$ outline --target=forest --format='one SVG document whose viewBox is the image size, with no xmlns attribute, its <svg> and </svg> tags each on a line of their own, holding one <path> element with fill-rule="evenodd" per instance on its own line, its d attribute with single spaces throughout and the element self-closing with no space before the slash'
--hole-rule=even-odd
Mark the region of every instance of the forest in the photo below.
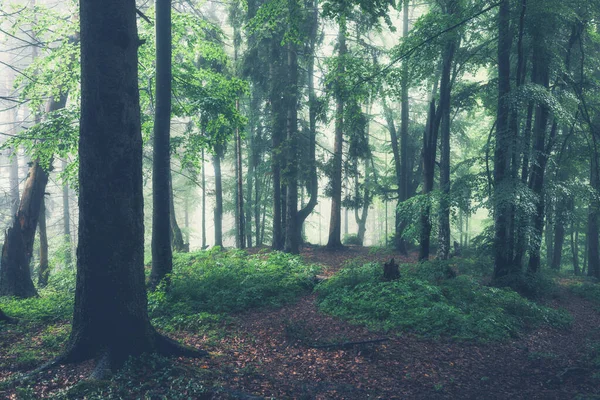
<svg viewBox="0 0 600 400">
<path fill-rule="evenodd" d="M 600 0 L 2 0 L 0 4 L 0 229 L 0 399 L 600 399 Z"/>
</svg>

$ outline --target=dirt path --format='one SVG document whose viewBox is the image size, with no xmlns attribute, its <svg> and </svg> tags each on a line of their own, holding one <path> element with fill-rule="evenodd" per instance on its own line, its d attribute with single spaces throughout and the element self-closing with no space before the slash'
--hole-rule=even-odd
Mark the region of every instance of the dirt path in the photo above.
<svg viewBox="0 0 600 400">
<path fill-rule="evenodd" d="M 207 362 L 209 367 L 224 370 L 223 383 L 244 392 L 258 394 L 267 397 L 309 399 L 370 399 L 572 399 L 582 394 L 586 398 L 600 394 L 599 381 L 588 364 L 588 349 L 592 342 L 600 342 L 600 315 L 594 305 L 565 291 L 551 305 L 564 308 L 574 316 L 573 328 L 567 331 L 543 328 L 502 344 L 472 344 L 447 340 L 427 340 L 408 335 L 387 335 L 367 330 L 319 313 L 313 295 L 301 299 L 298 303 L 275 310 L 256 311 L 241 316 L 235 328 L 238 332 L 237 340 L 225 339 L 214 350 L 221 355 Z M 386 259 L 393 255 L 369 255 L 365 249 L 351 248 L 345 252 L 329 253 L 321 249 L 311 249 L 306 255 L 306 260 L 331 265 L 335 271 L 348 259 L 358 257 Z M 348 347 L 314 348 L 313 344 L 355 342 L 388 337 L 386 342 Z M 192 344 L 202 345 L 201 340 L 188 338 Z"/>
</svg>

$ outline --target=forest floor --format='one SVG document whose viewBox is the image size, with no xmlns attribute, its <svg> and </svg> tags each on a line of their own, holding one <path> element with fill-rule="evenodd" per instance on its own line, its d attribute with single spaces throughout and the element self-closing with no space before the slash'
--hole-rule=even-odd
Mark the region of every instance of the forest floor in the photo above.
<svg viewBox="0 0 600 400">
<path fill-rule="evenodd" d="M 600 377 L 590 358 L 600 352 L 600 311 L 597 305 L 574 295 L 563 286 L 558 295 L 546 303 L 553 307 L 566 309 L 574 318 L 570 329 L 538 328 L 503 342 L 477 343 L 446 338 L 428 339 L 401 332 L 374 332 L 319 312 L 315 294 L 306 295 L 296 302 L 276 309 L 255 310 L 232 316 L 222 327 L 221 334 L 199 336 L 185 332 L 170 335 L 189 345 L 208 350 L 212 356 L 207 359 L 176 359 L 170 366 L 169 379 L 183 379 L 191 384 L 207 385 L 206 398 L 353 399 L 600 399 Z M 44 373 L 35 383 L 23 388 L 0 389 L 0 398 L 22 399 L 55 396 L 88 375 L 93 366 L 90 362 L 78 365 L 63 366 Z M 330 252 L 322 248 L 309 247 L 302 253 L 306 261 L 326 265 L 325 276 L 335 273 L 347 260 L 359 258 L 369 261 L 383 261 L 393 257 L 398 261 L 412 261 L 399 255 L 351 246 L 342 251 Z M 0 380 L 10 377 L 16 370 L 4 367 L 10 365 L 11 348 L 18 346 L 24 336 L 8 329 L 0 339 Z M 151 373 L 141 373 L 124 384 L 153 384 Z M 38 331 L 27 338 L 42 347 L 48 339 L 47 329 Z M 36 365 L 19 367 L 19 372 L 31 371 Z M 66 398 L 78 398 L 76 392 L 70 391 Z M 69 329 L 63 324 L 52 329 Z"/>
</svg>

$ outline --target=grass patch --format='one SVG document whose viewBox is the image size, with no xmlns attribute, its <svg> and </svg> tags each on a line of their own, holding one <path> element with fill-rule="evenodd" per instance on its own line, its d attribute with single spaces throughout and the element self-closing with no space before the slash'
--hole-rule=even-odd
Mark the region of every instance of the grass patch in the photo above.
<svg viewBox="0 0 600 400">
<path fill-rule="evenodd" d="M 198 330 L 221 322 L 224 315 L 243 311 L 254 308 L 281 306 L 296 299 L 300 295 L 313 289 L 314 283 L 314 276 L 320 268 L 314 266 L 305 266 L 299 257 L 277 252 L 267 254 L 249 255 L 241 251 L 225 251 L 214 250 L 175 255 L 170 290 L 161 289 L 149 294 L 149 311 L 155 325 L 166 330 Z"/>
<path fill-rule="evenodd" d="M 39 297 L 24 299 L 5 297 L 0 297 L 0 307 L 8 316 L 30 322 L 39 323 L 50 323 L 70 320 L 73 314 L 73 310 L 75 287 L 75 272 L 73 268 L 52 273 L 50 277 L 48 286 L 42 289 L 38 289 Z"/>
<path fill-rule="evenodd" d="M 399 329 L 427 337 L 449 336 L 453 338 L 483 341 L 501 340 L 517 336 L 522 329 L 541 324 L 549 324 L 555 326 L 568 326 L 572 318 L 565 312 L 541 306 L 522 297 L 512 290 L 484 286 L 472 276 L 462 275 L 456 271 L 473 269 L 472 265 L 462 266 L 462 259 L 443 262 L 436 261 L 401 267 L 401 278 L 395 281 L 387 282 L 382 280 L 383 267 L 375 262 L 357 266 L 351 265 L 332 278 L 318 286 L 320 308 L 325 312 L 377 330 Z"/>
</svg>

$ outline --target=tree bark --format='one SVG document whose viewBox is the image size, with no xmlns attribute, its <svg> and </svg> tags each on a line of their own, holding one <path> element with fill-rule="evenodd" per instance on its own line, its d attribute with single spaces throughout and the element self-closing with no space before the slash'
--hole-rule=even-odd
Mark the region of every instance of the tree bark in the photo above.
<svg viewBox="0 0 600 400">
<path fill-rule="evenodd" d="M 0 265 L 0 296 L 12 296 L 25 298 L 36 296 L 37 292 L 33 284 L 29 267 L 33 250 L 33 244 L 40 213 L 40 209 L 48 180 L 48 174 L 39 164 L 37 160 L 32 163 L 25 185 L 17 212 L 13 217 L 12 226 L 7 230 L 2 250 L 2 257 Z M 68 94 L 62 93 L 58 100 L 52 99 L 48 102 L 47 112 L 52 112 L 65 107 Z"/>
<path fill-rule="evenodd" d="M 329 232 L 327 247 L 329 249 L 335 249 L 343 247 L 341 241 L 341 214 L 342 180 L 342 162 L 344 119 L 343 115 L 344 109 L 343 76 L 345 72 L 345 68 L 344 64 L 347 51 L 346 44 L 346 25 L 345 16 L 340 17 L 338 40 L 338 59 L 336 85 L 336 93 L 335 134 L 333 154 L 333 171 L 331 179 L 332 193 L 331 213 L 330 217 Z"/>
<path fill-rule="evenodd" d="M 452 85 L 450 76 L 457 45 L 456 39 L 451 39 L 446 45 L 443 56 L 443 71 L 442 80 L 440 88 L 440 104 L 439 106 L 441 115 L 440 160 L 440 190 L 441 194 L 439 202 L 439 223 L 438 258 L 445 260 L 449 258 L 450 254 L 450 154 L 451 102 L 451 95 Z M 447 13 L 450 15 L 454 14 L 456 3 L 452 2 Z M 448 74 L 447 82 L 444 74 Z"/>
<path fill-rule="evenodd" d="M 170 168 L 168 172 L 169 176 L 169 211 L 170 227 L 171 243 L 173 251 L 181 252 L 185 252 L 187 251 L 186 247 L 181 230 L 177 222 L 175 210 L 174 197 L 173 185 L 172 174 Z"/>
<path fill-rule="evenodd" d="M 202 221 L 201 226 L 201 237 L 202 235 L 201 249 L 203 250 L 207 248 L 206 233 L 206 188 L 205 165 L 205 152 L 202 148 L 202 159 L 201 174 L 202 194 L 201 217 Z"/>
<path fill-rule="evenodd" d="M 150 286 L 153 290 L 172 270 L 171 223 L 170 210 L 170 139 L 171 97 L 171 82 L 172 78 L 171 65 L 171 0 L 156 0 L 156 103 L 154 121 L 152 189 L 153 199 L 152 226 L 152 269 L 150 277 Z"/>
<path fill-rule="evenodd" d="M 65 262 L 66 266 L 71 266 L 72 262 L 72 243 L 71 239 L 70 218 L 69 191 L 69 185 L 65 182 L 62 188 L 63 217 L 63 227 L 65 248 Z M 63 173 L 66 169 L 67 164 L 66 160 L 62 160 L 62 167 Z"/>
<path fill-rule="evenodd" d="M 287 138 L 286 149 L 287 157 L 286 178 L 287 194 L 286 204 L 287 208 L 286 213 L 286 229 L 284 250 L 289 253 L 298 254 L 301 238 L 301 228 L 298 223 L 298 139 L 297 124 L 298 72 L 297 45 L 292 42 L 287 43 L 288 85 L 287 92 L 288 94 L 286 103 L 287 109 Z M 298 9 L 297 0 L 288 0 L 290 15 L 297 15 Z"/>
<path fill-rule="evenodd" d="M 38 286 L 42 288 L 46 286 L 48 282 L 49 276 L 48 247 L 48 242 L 46 224 L 46 213 L 45 200 L 42 196 L 42 203 L 40 206 L 40 212 L 38 225 L 40 246 L 39 254 L 40 258 L 40 262 L 38 270 Z"/>
<path fill-rule="evenodd" d="M 270 96 L 272 120 L 272 149 L 271 153 L 273 196 L 273 213 L 272 246 L 273 250 L 283 250 L 285 242 L 283 225 L 282 220 L 284 214 L 282 208 L 283 199 L 281 173 L 283 160 L 282 159 L 282 136 L 285 129 L 285 109 L 282 104 L 282 92 L 281 87 L 282 77 L 280 64 L 282 64 L 281 45 L 274 40 L 272 44 L 271 55 L 270 75 L 271 79 L 271 91 Z"/>
<path fill-rule="evenodd" d="M 494 156 L 494 264 L 493 282 L 501 283 L 504 279 L 517 273 L 518 269 L 513 263 L 513 259 L 510 231 L 512 224 L 512 206 L 506 198 L 506 191 L 510 186 L 511 139 L 509 121 L 509 95 L 511 90 L 510 85 L 510 56 L 512 41 L 509 25 L 510 19 L 510 0 L 502 0 L 499 7 L 498 18 L 498 29 L 499 33 L 498 42 L 498 100 L 496 134 L 496 140 Z"/>
<path fill-rule="evenodd" d="M 587 263 L 587 275 L 591 277 L 598 277 L 600 274 L 600 259 L 599 226 L 598 220 L 600 213 L 600 203 L 594 194 L 592 195 L 590 201 L 588 212 L 587 237 L 586 245 Z M 590 167 L 590 183 L 592 190 L 597 194 L 600 190 L 600 169 L 598 151 L 598 144 L 595 136 L 592 136 L 593 144 Z"/>
<path fill-rule="evenodd" d="M 77 362 L 92 358 L 100 359 L 93 378 L 103 379 L 108 368 L 113 369 L 123 364 L 127 358 L 147 352 L 196 355 L 201 353 L 183 349 L 173 341 L 157 333 L 151 325 L 148 316 L 143 264 L 144 242 L 142 172 L 142 143 L 140 119 L 137 65 L 138 36 L 136 30 L 136 8 L 134 0 L 107 0 L 101 3 L 94 0 L 82 0 L 80 4 L 81 48 L 81 111 L 79 153 L 80 170 L 79 217 L 77 260 L 77 278 L 72 329 L 66 352 L 55 362 Z"/>
<path fill-rule="evenodd" d="M 215 148 L 215 153 L 213 157 L 213 162 L 215 178 L 215 197 L 214 220 L 214 230 L 215 242 L 213 245 L 223 247 L 223 233 L 222 229 L 223 207 L 222 177 L 221 166 L 221 161 L 224 151 L 223 146 L 219 145 Z"/>
<path fill-rule="evenodd" d="M 308 101 L 309 125 L 309 151 L 310 173 L 309 182 L 307 186 L 309 197 L 307 204 L 298 211 L 297 220 L 298 220 L 297 227 L 301 241 L 302 239 L 302 232 L 305 222 L 308 217 L 314 210 L 318 202 L 318 179 L 316 157 L 316 130 L 317 108 L 318 107 L 314 81 L 314 67 L 317 38 L 319 24 L 318 15 L 318 0 L 312 1 L 313 10 L 311 16 L 311 22 L 308 42 L 307 69 Z"/>
</svg>

